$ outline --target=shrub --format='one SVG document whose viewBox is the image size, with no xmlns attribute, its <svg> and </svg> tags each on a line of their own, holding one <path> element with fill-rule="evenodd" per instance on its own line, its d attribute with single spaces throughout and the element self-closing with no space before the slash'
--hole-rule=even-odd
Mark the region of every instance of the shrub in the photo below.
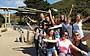
<svg viewBox="0 0 90 56">
<path fill-rule="evenodd" d="M 90 23 L 87 23 L 83 24 L 83 29 L 86 30 L 90 30 Z"/>
<path fill-rule="evenodd" d="M 2 29 L 1 32 L 6 32 L 7 31 L 6 27 L 5 29 Z"/>
</svg>

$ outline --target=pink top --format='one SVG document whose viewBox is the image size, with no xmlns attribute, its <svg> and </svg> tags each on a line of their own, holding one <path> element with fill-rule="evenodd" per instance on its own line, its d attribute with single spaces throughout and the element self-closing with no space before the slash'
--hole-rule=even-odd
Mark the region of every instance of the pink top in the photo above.
<svg viewBox="0 0 90 56">
<path fill-rule="evenodd" d="M 63 53 L 68 54 L 66 53 L 71 53 L 70 48 L 71 43 L 72 44 L 70 40 L 66 39 L 65 43 L 62 39 L 63 38 L 61 38 L 57 40 L 58 46 L 60 52 Z"/>
</svg>

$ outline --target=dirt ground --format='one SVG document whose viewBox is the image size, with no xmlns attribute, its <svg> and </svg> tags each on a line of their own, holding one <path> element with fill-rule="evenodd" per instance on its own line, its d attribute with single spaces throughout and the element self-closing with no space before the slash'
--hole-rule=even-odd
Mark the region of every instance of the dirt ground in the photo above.
<svg viewBox="0 0 90 56">
<path fill-rule="evenodd" d="M 34 47 L 32 47 L 34 46 L 26 43 L 19 42 L 15 42 L 16 40 L 16 38 L 20 37 L 20 33 L 19 35 L 18 31 L 14 30 L 10 28 L 9 27 L 8 31 L 4 32 L 1 33 L 0 31 L 1 38 L 0 36 L 0 56 L 36 56 L 36 53 L 34 52 L 36 52 Z M 1 29 L 0 28 L 0 30 L 1 30 Z"/>
</svg>

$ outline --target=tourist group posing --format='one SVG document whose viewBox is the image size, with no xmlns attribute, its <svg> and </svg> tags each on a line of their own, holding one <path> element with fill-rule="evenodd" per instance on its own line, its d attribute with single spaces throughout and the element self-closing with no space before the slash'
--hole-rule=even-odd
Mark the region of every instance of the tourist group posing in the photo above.
<svg viewBox="0 0 90 56">
<path fill-rule="evenodd" d="M 43 16 L 45 15 L 42 13 L 40 15 L 41 20 L 37 27 L 35 29 L 35 33 L 34 37 L 36 50 L 37 52 L 37 56 L 89 56 L 89 51 L 90 51 L 88 47 L 86 41 L 86 37 L 87 39 L 89 35 L 90 36 L 89 34 L 85 35 L 84 34 L 82 29 L 82 25 L 83 19 L 81 19 L 81 15 L 79 14 L 77 14 L 75 19 L 74 21 L 76 22 L 72 23 L 71 22 L 71 17 L 68 17 L 64 15 L 60 15 L 60 18 L 55 18 L 53 15 L 52 17 L 51 10 L 47 11 L 49 12 L 47 16 Z"/>
</svg>

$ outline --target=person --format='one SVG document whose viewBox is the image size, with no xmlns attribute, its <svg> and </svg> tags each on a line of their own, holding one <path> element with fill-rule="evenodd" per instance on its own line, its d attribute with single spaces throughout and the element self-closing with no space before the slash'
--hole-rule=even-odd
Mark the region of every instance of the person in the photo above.
<svg viewBox="0 0 90 56">
<path fill-rule="evenodd" d="M 60 24 L 64 23 L 65 19 L 65 15 L 60 15 Z"/>
<path fill-rule="evenodd" d="M 84 34 L 82 28 L 82 22 L 80 14 L 79 13 L 76 17 L 76 21 L 73 25 L 73 31 L 77 31 L 81 36 L 82 39 L 84 36 Z"/>
<path fill-rule="evenodd" d="M 42 26 L 42 28 L 44 28 L 44 24 L 47 23 L 48 23 L 48 22 L 45 17 L 43 13 L 41 13 L 40 16 L 41 20 L 39 24 L 43 25 Z"/>
<path fill-rule="evenodd" d="M 43 13 L 40 13 L 40 17 L 42 21 L 45 20 L 45 17 Z"/>
<path fill-rule="evenodd" d="M 51 23 L 51 26 L 54 26 L 55 24 L 54 19 L 54 15 L 53 17 L 50 9 L 48 10 Z"/>
<path fill-rule="evenodd" d="M 45 49 L 43 49 L 45 44 L 44 43 L 42 39 L 44 39 L 46 37 L 46 33 L 44 29 L 43 28 L 43 27 L 46 28 L 48 26 L 42 26 L 44 25 L 40 24 L 38 28 L 37 26 L 35 29 L 34 41 L 35 39 L 35 47 L 37 52 L 37 56 L 44 56 L 45 53 L 46 55 L 46 51 L 43 50 Z"/>
<path fill-rule="evenodd" d="M 58 39 L 60 38 L 60 31 L 57 27 L 57 29 L 55 29 L 55 38 Z"/>
<path fill-rule="evenodd" d="M 84 36 L 84 34 L 82 28 L 82 24 L 83 20 L 81 19 L 81 15 L 79 13 L 76 17 L 76 21 L 73 25 L 73 33 L 75 31 L 79 33 L 82 39 Z M 85 45 L 87 44 L 86 41 L 81 42 Z"/>
<path fill-rule="evenodd" d="M 88 53 L 90 53 L 90 48 L 87 47 L 89 46 L 82 44 L 82 41 L 85 41 L 86 37 L 88 40 L 87 36 L 88 38 L 88 35 L 82 38 L 81 37 L 79 33 L 78 32 L 74 32 L 73 37 L 74 37 L 73 44 L 78 48 Z M 73 56 L 88 56 L 86 55 L 82 55 L 80 52 L 73 50 L 72 51 Z"/>
<path fill-rule="evenodd" d="M 51 40 L 53 41 L 47 40 L 45 40 L 43 41 L 54 42 L 58 43 L 59 55 L 60 56 L 72 56 L 71 52 L 71 48 L 74 49 L 75 49 L 75 50 L 87 55 L 88 54 L 84 51 L 78 48 L 74 45 L 72 43 L 68 38 L 67 40 L 68 36 L 68 33 L 67 32 L 63 32 L 62 34 L 62 38 L 61 38 L 58 40 Z"/>
<path fill-rule="evenodd" d="M 18 26 L 18 30 L 20 34 L 19 40 L 17 40 L 23 43 L 25 42 L 25 38 L 23 30 L 19 27 Z"/>
<path fill-rule="evenodd" d="M 68 40 L 69 38 L 72 42 L 72 31 L 71 18 L 70 17 L 66 18 L 66 19 L 62 25 L 62 29 L 63 31 L 67 31 L 69 35 Z"/>
<path fill-rule="evenodd" d="M 44 19 L 46 19 L 48 24 L 51 24 L 49 15 L 48 15 L 44 17 L 46 18 Z"/>
<path fill-rule="evenodd" d="M 54 19 L 55 25 L 59 25 L 60 23 L 60 18 L 56 18 Z"/>
<path fill-rule="evenodd" d="M 47 50 L 47 56 L 53 56 L 51 55 L 57 56 L 57 52 L 55 47 L 56 43 L 52 42 L 45 41 L 45 38 L 44 40 L 47 44 L 47 48 L 46 46 Z M 54 40 L 55 39 L 54 36 L 54 30 L 50 29 L 49 31 L 48 29 L 48 35 L 47 39 L 50 40 Z"/>
<path fill-rule="evenodd" d="M 38 51 L 39 47 L 38 43 L 39 44 L 38 38 L 39 36 L 39 27 L 37 27 L 33 30 L 35 31 L 34 38 L 35 47 L 36 51 L 36 55 L 38 56 Z"/>
</svg>

